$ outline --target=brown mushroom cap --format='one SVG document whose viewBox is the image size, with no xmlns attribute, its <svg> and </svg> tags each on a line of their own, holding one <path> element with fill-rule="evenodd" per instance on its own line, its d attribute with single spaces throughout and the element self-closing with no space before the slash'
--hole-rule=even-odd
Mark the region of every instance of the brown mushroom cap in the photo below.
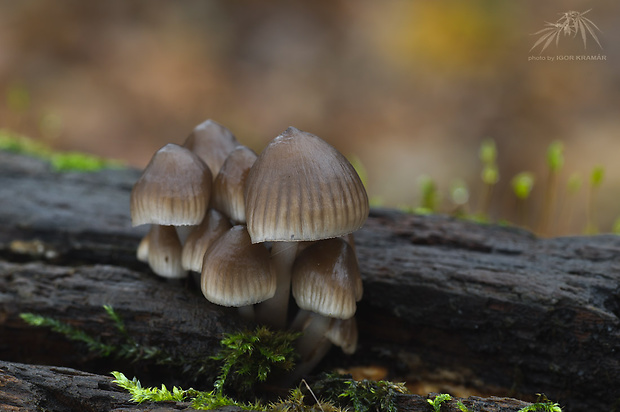
<svg viewBox="0 0 620 412">
<path fill-rule="evenodd" d="M 356 351 L 358 338 L 358 332 L 357 323 L 355 317 L 352 317 L 348 319 L 334 319 L 331 324 L 325 336 L 335 345 L 341 347 L 343 352 L 347 354 L 352 354 Z"/>
<path fill-rule="evenodd" d="M 290 127 L 268 144 L 253 165 L 246 180 L 245 195 L 246 216 L 248 228 L 253 243 L 268 241 L 295 241 L 324 239 L 343 235 L 357 230 L 364 224 L 369 212 L 368 198 L 362 182 L 353 167 L 341 153 L 315 135 Z"/>
<path fill-rule="evenodd" d="M 271 266 L 269 251 L 262 244 L 252 244 L 248 232 L 244 226 L 234 226 L 217 240 L 207 251 L 204 257 L 201 279 L 201 288 L 204 295 L 208 300 L 219 305 L 240 307 L 260 302 L 270 298 L 275 294 L 276 282 L 275 274 Z"/>
<path fill-rule="evenodd" d="M 148 234 L 148 263 L 151 268 L 157 275 L 168 278 L 183 278 L 187 276 L 187 272 L 182 268 L 181 263 L 182 246 L 178 236 L 176 230 L 173 226 L 167 226 L 153 225 Z"/>
<path fill-rule="evenodd" d="M 303 250 L 294 262 L 292 273 L 292 293 L 299 307 L 331 318 L 347 319 L 353 316 L 356 310 L 356 300 L 362 295 L 359 270 L 355 256 L 350 245 L 340 237 L 326 240 L 319 241 Z"/>
<path fill-rule="evenodd" d="M 197 272 L 201 272 L 204 256 L 209 247 L 221 236 L 231 228 L 228 218 L 218 211 L 210 208 L 200 225 L 194 227 L 187 237 L 183 246 L 182 257 L 182 265 L 185 270 L 191 270 Z"/>
<path fill-rule="evenodd" d="M 244 146 L 237 146 L 229 155 L 222 166 L 214 181 L 212 199 L 212 207 L 229 216 L 232 221 L 239 223 L 246 223 L 245 213 L 244 188 L 246 179 L 250 169 L 258 157 L 255 152 Z"/>
<path fill-rule="evenodd" d="M 175 144 L 168 144 L 156 152 L 139 179 L 135 184 L 131 193 L 131 207 L 132 225 L 136 226 L 148 223 L 160 225 L 171 225 L 178 226 L 199 224 L 204 217 L 209 202 L 212 180 L 211 172 L 205 163 L 196 155 L 187 149 Z"/>
<path fill-rule="evenodd" d="M 216 176 L 224 162 L 232 150 L 240 144 L 230 130 L 218 123 L 209 119 L 198 125 L 194 129 L 185 141 L 183 146 L 195 153 L 208 165 L 213 174 L 213 178 Z"/>
</svg>

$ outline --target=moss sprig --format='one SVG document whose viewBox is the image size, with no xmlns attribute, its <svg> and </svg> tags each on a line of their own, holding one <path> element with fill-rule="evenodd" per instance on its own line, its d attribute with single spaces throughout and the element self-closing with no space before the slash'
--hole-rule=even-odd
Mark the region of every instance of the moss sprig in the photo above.
<svg viewBox="0 0 620 412">
<path fill-rule="evenodd" d="M 294 367 L 297 356 L 293 343 L 299 337 L 299 333 L 283 331 L 273 331 L 265 327 L 257 327 L 255 331 L 234 333 L 228 334 L 221 341 L 221 349 L 218 354 L 212 357 L 213 360 L 221 362 L 220 372 L 214 384 L 215 391 L 221 394 L 226 384 L 234 386 L 243 392 L 248 391 L 257 383 L 266 381 L 271 373 L 277 371 L 290 371 Z"/>
<path fill-rule="evenodd" d="M 517 412 L 562 412 L 562 409 L 559 404 L 551 401 L 543 394 L 538 394 L 538 398 L 536 402 L 521 409 Z"/>
<path fill-rule="evenodd" d="M 23 321 L 30 325 L 38 327 L 46 327 L 57 333 L 61 333 L 69 339 L 85 343 L 90 351 L 100 356 L 107 357 L 117 351 L 117 347 L 113 345 L 107 344 L 81 330 L 70 325 L 55 319 L 31 313 L 23 313 L 19 315 Z"/>
<path fill-rule="evenodd" d="M 97 356 L 104 357 L 114 356 L 119 359 L 126 359 L 131 361 L 132 363 L 145 360 L 151 360 L 160 365 L 171 365 L 184 363 L 184 359 L 180 359 L 169 354 L 164 350 L 155 346 L 142 345 L 135 340 L 127 331 L 121 316 L 110 305 L 104 305 L 103 308 L 107 315 L 114 323 L 115 328 L 119 331 L 122 339 L 119 344 L 114 344 L 103 342 L 100 338 L 92 336 L 83 330 L 72 326 L 66 323 L 53 318 L 31 313 L 24 313 L 20 314 L 20 318 L 25 322 L 32 326 L 49 328 L 53 331 L 62 334 L 68 339 L 80 342 L 85 343 L 89 351 Z"/>
<path fill-rule="evenodd" d="M 190 402 L 193 409 L 201 410 L 208 410 L 226 406 L 234 406 L 246 410 L 255 410 L 260 411 L 266 408 L 259 403 L 242 403 L 218 393 L 215 391 L 199 391 L 192 388 L 185 390 L 175 386 L 170 391 L 163 383 L 160 388 L 154 387 L 143 387 L 137 378 L 129 379 L 121 372 L 111 372 L 114 377 L 113 382 L 130 393 L 132 402 L 140 403 L 145 402 L 159 402 L 163 401 L 176 402 Z"/>
<path fill-rule="evenodd" d="M 427 401 L 431 406 L 433 408 L 433 412 L 440 412 L 441 406 L 444 402 L 452 400 L 452 396 L 448 394 L 439 394 L 432 399 L 427 399 Z"/>
</svg>

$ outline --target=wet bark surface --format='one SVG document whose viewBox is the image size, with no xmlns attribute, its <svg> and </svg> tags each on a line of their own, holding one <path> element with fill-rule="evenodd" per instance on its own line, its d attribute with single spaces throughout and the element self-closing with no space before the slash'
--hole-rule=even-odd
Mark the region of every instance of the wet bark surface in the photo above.
<svg viewBox="0 0 620 412">
<path fill-rule="evenodd" d="M 364 296 L 357 310 L 360 338 L 357 353 L 347 358 L 334 349 L 319 367 L 325 369 L 363 365 L 383 365 L 391 377 L 409 381 L 437 381 L 439 389 L 464 388 L 480 393 L 487 406 L 472 406 L 472 410 L 517 410 L 527 404 L 506 397 L 534 400 L 537 393 L 544 393 L 569 411 L 612 410 L 620 400 L 620 238 L 611 235 L 540 239 L 520 229 L 467 222 L 444 216 L 416 216 L 392 210 L 373 209 L 365 227 L 355 234 L 357 252 L 364 283 Z M 182 382 L 173 369 L 147 363 L 126 366 L 126 361 L 101 359 L 55 332 L 26 325 L 18 315 L 29 311 L 56 318 L 115 343 L 119 334 L 101 306 L 110 304 L 124 319 L 128 330 L 140 344 L 160 347 L 193 360 L 214 354 L 222 333 L 248 326 L 237 318 L 235 311 L 209 304 L 191 281 L 173 283 L 157 278 L 135 256 L 136 247 L 146 228 L 130 228 L 129 193 L 140 172 L 133 170 L 108 170 L 95 173 L 55 173 L 42 161 L 0 152 L 0 360 L 0 398 L 7 406 L 16 393 L 29 393 L 33 396 L 53 396 L 34 377 L 60 375 L 93 382 L 83 385 L 75 383 L 75 399 L 99 399 L 91 410 L 130 410 L 136 406 L 113 403 L 128 398 L 110 383 L 109 371 L 128 367 L 147 383 Z M 424 397 L 399 397 L 400 410 L 429 410 Z M 48 410 L 71 410 L 49 398 L 20 406 L 29 411 L 36 403 L 49 402 Z M 90 385 L 103 391 L 99 396 L 79 391 Z M 51 381 L 61 385 L 62 379 L 50 377 Z"/>
</svg>

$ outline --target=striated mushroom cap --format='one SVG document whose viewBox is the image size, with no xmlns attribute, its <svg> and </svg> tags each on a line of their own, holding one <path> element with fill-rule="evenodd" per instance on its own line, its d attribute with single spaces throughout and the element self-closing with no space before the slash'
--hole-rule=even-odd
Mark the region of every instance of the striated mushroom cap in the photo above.
<svg viewBox="0 0 620 412">
<path fill-rule="evenodd" d="M 272 140 L 259 156 L 248 174 L 245 189 L 245 202 L 247 226 L 253 243 L 268 241 L 299 241 L 324 239 L 344 235 L 359 229 L 366 221 L 369 211 L 368 197 L 361 181 L 354 168 L 340 152 L 315 135 L 290 127 L 279 136 Z"/>
<path fill-rule="evenodd" d="M 226 158 L 239 143 L 230 130 L 215 121 L 209 119 L 195 127 L 184 143 L 183 146 L 195 153 L 208 165 L 213 174 L 213 178 L 217 175 Z"/>
<path fill-rule="evenodd" d="M 229 217 L 235 222 L 244 224 L 246 221 L 245 213 L 244 190 L 245 183 L 250 169 L 258 157 L 255 152 L 244 146 L 238 146 L 229 154 L 216 177 L 213 186 L 212 206 Z"/>
<path fill-rule="evenodd" d="M 353 316 L 356 310 L 356 301 L 362 297 L 362 287 L 357 260 L 350 245 L 340 237 L 326 240 L 319 241 L 303 250 L 294 262 L 292 273 L 292 293 L 298 305 L 302 309 L 310 311 L 329 317 L 341 319 L 347 319 Z"/>
<path fill-rule="evenodd" d="M 276 280 L 275 273 L 271 265 L 269 251 L 261 244 L 252 244 L 248 233 L 245 227 L 239 225 L 233 227 L 218 239 L 206 252 L 203 262 L 201 280 L 201 288 L 204 295 L 208 300 L 219 305 L 240 307 L 257 303 L 273 297 L 276 289 Z"/>
<path fill-rule="evenodd" d="M 182 257 L 182 265 L 185 270 L 189 270 L 197 272 L 201 272 L 204 256 L 209 247 L 221 236 L 231 228 L 229 221 L 223 214 L 218 211 L 210 208 L 200 225 L 193 227 L 186 240 L 183 246 Z"/>
<path fill-rule="evenodd" d="M 204 217 L 209 201 L 212 182 L 212 175 L 210 170 L 204 162 L 196 155 L 187 149 L 175 144 L 168 144 L 155 153 L 155 154 L 134 186 L 131 193 L 131 207 L 132 225 L 137 226 L 143 224 L 171 225 L 178 226 L 199 224 Z"/>
<path fill-rule="evenodd" d="M 153 225 L 148 234 L 148 252 L 147 261 L 153 272 L 162 277 L 169 278 L 186 278 L 187 272 L 183 269 L 181 264 L 182 246 L 178 236 L 176 230 L 173 226 L 167 226 Z"/>
</svg>

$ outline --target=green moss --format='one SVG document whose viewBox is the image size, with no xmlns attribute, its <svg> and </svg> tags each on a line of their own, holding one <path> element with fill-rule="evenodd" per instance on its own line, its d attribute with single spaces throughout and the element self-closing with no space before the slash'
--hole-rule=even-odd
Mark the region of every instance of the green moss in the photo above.
<svg viewBox="0 0 620 412">
<path fill-rule="evenodd" d="M 433 409 L 433 412 L 440 412 L 441 406 L 444 402 L 452 400 L 452 399 L 451 395 L 447 394 L 440 394 L 431 399 L 427 399 L 428 403 L 430 404 Z"/>
<path fill-rule="evenodd" d="M 265 327 L 259 327 L 255 330 L 229 334 L 221 341 L 221 349 L 217 355 L 211 358 L 221 363 L 220 373 L 214 384 L 216 392 L 222 394 L 225 386 L 234 387 L 238 393 L 245 395 L 258 383 L 266 381 L 272 373 L 290 371 L 294 367 L 297 356 L 293 343 L 299 337 L 298 333 L 282 331 L 272 331 Z"/>
<path fill-rule="evenodd" d="M 184 358 L 175 357 L 163 350 L 154 346 L 141 345 L 128 334 L 123 321 L 119 314 L 115 312 L 112 306 L 104 305 L 104 310 L 113 322 L 115 327 L 121 335 L 118 343 L 105 342 L 98 338 L 93 336 L 82 330 L 52 318 L 30 313 L 24 313 L 20 314 L 21 319 L 30 325 L 40 327 L 46 327 L 65 336 L 66 338 L 86 344 L 88 350 L 98 356 L 103 357 L 115 357 L 119 359 L 124 359 L 134 362 L 149 360 L 159 365 L 181 365 L 185 363 Z M 192 372 L 196 373 L 197 366 L 191 365 L 195 367 Z"/>
<path fill-rule="evenodd" d="M 214 391 L 199 391 L 192 388 L 185 390 L 175 386 L 170 391 L 163 383 L 160 388 L 150 387 L 143 387 L 137 377 L 130 380 L 121 372 L 111 372 L 114 378 L 113 382 L 131 394 L 131 401 L 138 403 L 147 402 L 159 402 L 163 401 L 174 402 L 190 402 L 193 409 L 201 410 L 208 410 L 226 406 L 235 406 L 247 410 L 265 410 L 265 408 L 258 403 L 244 403 L 238 402 Z"/>
<path fill-rule="evenodd" d="M 55 332 L 63 334 L 69 339 L 81 342 L 86 344 L 89 351 L 93 352 L 101 356 L 109 356 L 118 349 L 114 346 L 102 342 L 97 338 L 93 337 L 81 330 L 54 319 L 30 313 L 23 313 L 19 315 L 23 321 L 30 325 L 40 327 L 45 327 L 49 328 Z"/>
<path fill-rule="evenodd" d="M 396 402 L 399 395 L 409 393 L 403 383 L 396 383 L 388 381 L 355 380 L 336 375 L 327 375 L 312 385 L 313 390 L 318 394 L 319 398 L 330 400 L 340 407 L 354 410 L 358 412 L 397 412 L 397 407 Z"/>
<path fill-rule="evenodd" d="M 123 162 L 116 160 L 112 160 L 84 153 L 72 151 L 66 152 L 54 151 L 46 145 L 42 143 L 21 135 L 2 129 L 0 131 L 0 150 L 35 157 L 49 162 L 53 170 L 61 172 L 71 171 L 86 172 L 98 171 L 103 169 L 118 168 L 124 167 Z"/>
<path fill-rule="evenodd" d="M 551 401 L 543 394 L 539 394 L 538 397 L 537 402 L 521 409 L 517 412 L 562 412 L 562 408 L 558 404 Z"/>
</svg>

